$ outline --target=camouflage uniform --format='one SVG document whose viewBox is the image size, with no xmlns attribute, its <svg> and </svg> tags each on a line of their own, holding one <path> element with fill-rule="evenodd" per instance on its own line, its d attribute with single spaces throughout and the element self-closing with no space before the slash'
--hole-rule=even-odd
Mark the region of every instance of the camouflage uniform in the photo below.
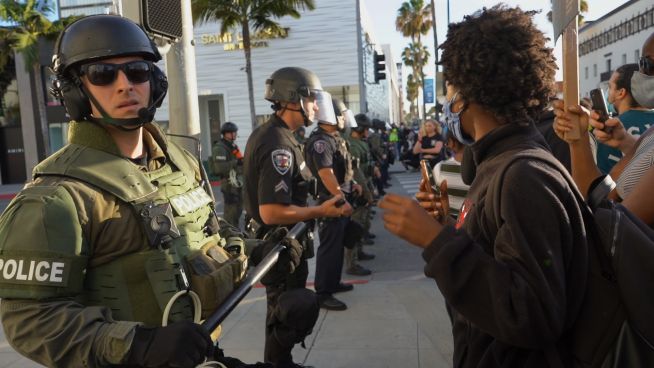
<svg viewBox="0 0 654 368">
<path fill-rule="evenodd" d="M 212 173 L 221 179 L 220 189 L 223 195 L 224 203 L 224 217 L 226 221 L 239 228 L 239 222 L 243 209 L 243 183 L 242 154 L 236 144 L 223 138 L 215 144 L 212 150 L 212 162 L 211 167 Z"/>
<path fill-rule="evenodd" d="M 12 201 L 0 219 L 0 262 L 4 267 L 0 283 L 2 321 L 7 339 L 16 350 L 27 357 L 47 366 L 72 366 L 101 367 L 125 363 L 138 325 L 161 326 L 165 307 L 170 303 L 169 321 L 190 320 L 192 315 L 191 301 L 187 293 L 171 303 L 173 295 L 189 287 L 201 297 L 203 314 L 214 310 L 244 274 L 245 260 L 242 244 L 242 239 L 229 238 L 235 244 L 226 244 L 226 236 L 218 234 L 219 226 L 213 212 L 213 199 L 201 185 L 201 175 L 197 160 L 190 154 L 166 139 L 157 126 L 151 123 L 144 126 L 144 144 L 147 151 L 147 161 L 137 163 L 121 155 L 111 136 L 100 125 L 88 122 L 70 122 L 70 143 L 34 168 L 32 181 Z M 229 254 L 222 248 L 231 245 Z"/>
</svg>

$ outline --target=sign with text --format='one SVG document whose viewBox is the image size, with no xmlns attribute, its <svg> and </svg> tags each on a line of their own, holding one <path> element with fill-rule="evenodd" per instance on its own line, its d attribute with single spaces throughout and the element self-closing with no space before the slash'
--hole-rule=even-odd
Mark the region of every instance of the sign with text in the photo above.
<svg viewBox="0 0 654 368">
<path fill-rule="evenodd" d="M 429 78 L 424 80 L 423 89 L 423 99 L 425 104 L 429 103 L 433 104 L 434 102 L 434 80 L 433 78 Z"/>
</svg>

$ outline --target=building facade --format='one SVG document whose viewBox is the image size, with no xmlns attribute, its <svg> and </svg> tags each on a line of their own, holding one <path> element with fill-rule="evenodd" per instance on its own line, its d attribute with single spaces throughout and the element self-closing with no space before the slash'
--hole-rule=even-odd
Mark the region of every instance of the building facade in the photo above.
<svg viewBox="0 0 654 368">
<path fill-rule="evenodd" d="M 265 80 L 276 70 L 282 67 L 295 66 L 311 70 L 318 75 L 324 89 L 343 101 L 354 113 L 367 112 L 369 116 L 390 122 L 399 122 L 399 90 L 396 71 L 389 48 L 377 43 L 366 15 L 365 7 L 361 0 L 319 0 L 314 11 L 302 11 L 299 20 L 288 17 L 277 20 L 285 30 L 283 35 L 274 37 L 264 32 L 255 33 L 251 39 L 252 47 L 251 58 L 256 122 L 251 122 L 243 46 L 241 32 L 237 29 L 221 36 L 219 22 L 196 25 L 194 31 L 202 148 L 204 157 L 210 151 L 211 143 L 219 138 L 220 125 L 228 120 L 240 127 L 237 142 L 242 148 L 253 128 L 267 120 L 272 112 L 271 103 L 264 99 Z M 375 51 L 386 55 L 386 80 L 374 83 L 373 56 Z M 156 116 L 157 120 L 164 122 L 168 120 L 167 105 L 165 101 Z"/>
<path fill-rule="evenodd" d="M 579 31 L 579 67 L 580 91 L 581 97 L 589 97 L 589 90 L 600 87 L 606 90 L 608 82 L 614 70 L 622 65 L 630 63 L 638 63 L 643 43 L 654 31 L 654 3 L 650 0 L 632 0 L 622 5 L 595 21 L 586 23 Z"/>
</svg>

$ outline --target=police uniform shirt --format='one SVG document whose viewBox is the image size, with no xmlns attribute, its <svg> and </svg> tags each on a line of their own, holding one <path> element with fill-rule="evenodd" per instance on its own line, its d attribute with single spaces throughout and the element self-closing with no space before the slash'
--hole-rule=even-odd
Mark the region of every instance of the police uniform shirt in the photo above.
<svg viewBox="0 0 654 368">
<path fill-rule="evenodd" d="M 245 192 L 245 207 L 247 214 L 263 225 L 259 211 L 259 205 L 266 204 L 280 204 L 305 206 L 307 198 L 306 182 L 311 176 L 306 167 L 300 145 L 287 125 L 274 114 L 269 121 L 254 130 L 247 142 L 244 158 Z"/>
<path fill-rule="evenodd" d="M 345 166 L 343 158 L 339 151 L 337 138 L 329 134 L 319 127 L 311 135 L 306 143 L 305 152 L 305 158 L 308 166 L 315 178 L 320 179 L 318 173 L 321 169 L 328 168 L 332 168 L 339 184 L 344 183 L 345 170 Z M 327 189 L 323 184 L 319 179 L 319 194 L 331 195 Z"/>
</svg>

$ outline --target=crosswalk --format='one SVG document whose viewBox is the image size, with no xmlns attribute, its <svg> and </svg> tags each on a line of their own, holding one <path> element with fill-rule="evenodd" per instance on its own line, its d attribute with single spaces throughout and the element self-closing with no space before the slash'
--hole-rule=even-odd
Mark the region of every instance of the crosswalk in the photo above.
<svg viewBox="0 0 654 368">
<path fill-rule="evenodd" d="M 418 191 L 419 183 L 420 185 L 421 176 L 419 171 L 403 171 L 392 174 L 393 179 L 398 182 L 407 195 L 413 197 Z"/>
</svg>

